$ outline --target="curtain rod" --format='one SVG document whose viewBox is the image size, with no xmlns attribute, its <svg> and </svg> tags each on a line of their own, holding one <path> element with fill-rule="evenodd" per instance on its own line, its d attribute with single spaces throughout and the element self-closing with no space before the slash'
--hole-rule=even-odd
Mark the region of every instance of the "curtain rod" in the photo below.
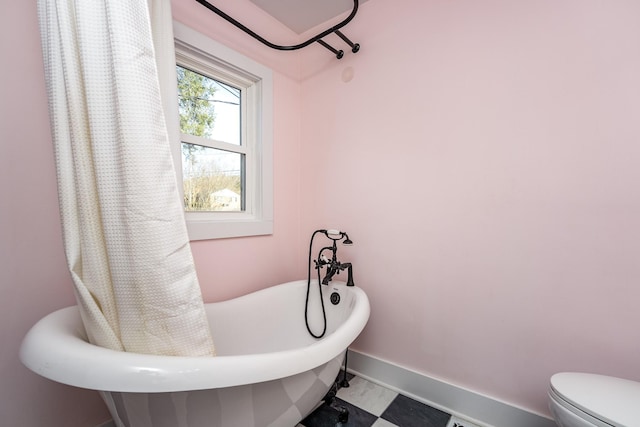
<svg viewBox="0 0 640 427">
<path fill-rule="evenodd" d="M 277 45 L 267 40 L 221 10 L 211 4 L 206 0 L 194 0 L 254 38 L 269 47 L 278 50 L 288 51 L 301 49 L 315 42 L 320 44 L 335 54 L 337 59 L 341 59 L 344 55 L 344 51 L 336 49 L 321 39 L 330 34 L 334 33 L 339 36 L 342 40 L 350 46 L 353 53 L 357 53 L 360 49 L 360 45 L 349 40 L 340 30 L 354 18 L 357 12 L 359 5 L 359 0 L 354 0 L 354 4 L 352 12 L 341 22 L 311 38 L 302 43 L 294 45 Z"/>
</svg>

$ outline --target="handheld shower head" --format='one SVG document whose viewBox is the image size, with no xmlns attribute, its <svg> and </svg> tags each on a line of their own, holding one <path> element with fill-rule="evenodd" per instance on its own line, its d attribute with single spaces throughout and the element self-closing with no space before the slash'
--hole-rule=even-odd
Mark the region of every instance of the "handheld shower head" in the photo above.
<svg viewBox="0 0 640 427">
<path fill-rule="evenodd" d="M 336 241 L 343 239 L 346 239 L 341 243 L 344 245 L 349 246 L 353 245 L 353 241 L 348 237 L 347 233 L 334 229 L 329 229 L 325 231 L 325 235 L 330 239 Z"/>
</svg>

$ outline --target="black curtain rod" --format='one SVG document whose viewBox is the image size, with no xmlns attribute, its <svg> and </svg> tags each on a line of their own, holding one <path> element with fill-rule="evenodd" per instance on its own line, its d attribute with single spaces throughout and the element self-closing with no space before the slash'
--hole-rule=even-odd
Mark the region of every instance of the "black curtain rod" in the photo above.
<svg viewBox="0 0 640 427">
<path fill-rule="evenodd" d="M 301 49 L 315 42 L 317 42 L 335 54 L 338 60 L 344 56 L 344 50 L 337 50 L 322 40 L 322 38 L 330 34 L 335 33 L 350 46 L 353 53 L 359 52 L 360 45 L 352 42 L 339 30 L 349 23 L 356 15 L 359 5 L 359 0 L 354 0 L 354 4 L 352 12 L 341 22 L 302 43 L 294 45 L 277 45 L 267 40 L 244 25 L 205 0 L 194 0 L 196 1 L 257 40 L 269 47 L 274 49 L 288 51 Z"/>
</svg>

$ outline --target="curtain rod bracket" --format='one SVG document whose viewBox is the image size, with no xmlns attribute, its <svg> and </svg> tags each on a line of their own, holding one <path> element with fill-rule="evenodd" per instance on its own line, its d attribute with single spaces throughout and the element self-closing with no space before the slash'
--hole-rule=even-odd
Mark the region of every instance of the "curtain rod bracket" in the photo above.
<svg viewBox="0 0 640 427">
<path fill-rule="evenodd" d="M 309 39 L 304 42 L 294 45 L 280 45 L 270 42 L 241 23 L 211 4 L 206 0 L 194 0 L 221 17 L 244 32 L 272 49 L 287 51 L 300 49 L 310 45 L 315 42 L 320 44 L 335 54 L 337 59 L 341 59 L 344 55 L 344 50 L 337 50 L 322 40 L 322 38 L 330 34 L 334 33 L 339 36 L 342 40 L 350 46 L 353 53 L 357 53 L 360 49 L 360 45 L 356 42 L 355 44 L 342 33 L 340 29 L 347 25 L 356 15 L 359 5 L 359 0 L 354 0 L 354 5 L 350 14 L 341 22 Z"/>
<path fill-rule="evenodd" d="M 356 53 L 360 50 L 360 45 L 357 43 L 354 44 L 351 40 L 346 37 L 341 31 L 337 30 L 336 29 L 335 33 L 352 48 L 352 53 Z"/>
</svg>

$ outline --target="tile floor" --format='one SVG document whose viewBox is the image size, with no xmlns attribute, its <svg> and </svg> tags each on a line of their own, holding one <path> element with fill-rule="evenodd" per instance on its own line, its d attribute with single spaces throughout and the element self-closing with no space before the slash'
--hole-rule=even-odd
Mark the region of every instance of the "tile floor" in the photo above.
<svg viewBox="0 0 640 427">
<path fill-rule="evenodd" d="M 339 387 L 334 400 L 331 404 L 324 403 L 300 423 L 297 427 L 431 427 L 452 427 L 456 424 L 450 414 L 444 412 L 358 377 L 348 374 L 350 386 L 346 388 Z M 340 420 L 340 408 L 348 408 L 348 421 Z M 342 380 L 342 372 L 338 378 Z"/>
</svg>

